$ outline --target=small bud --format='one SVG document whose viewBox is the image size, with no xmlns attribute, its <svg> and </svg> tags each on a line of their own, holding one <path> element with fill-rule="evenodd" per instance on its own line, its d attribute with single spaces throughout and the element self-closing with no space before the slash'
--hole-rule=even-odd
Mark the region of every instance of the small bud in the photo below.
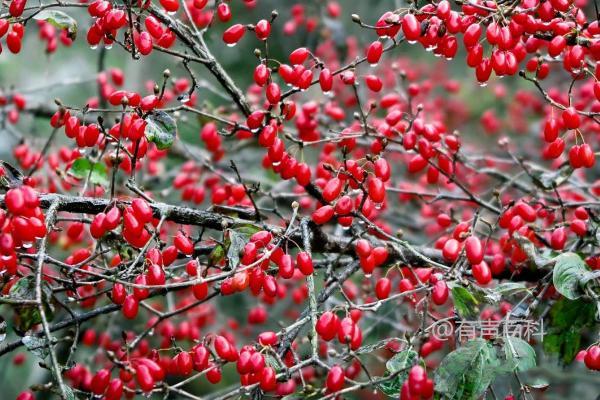
<svg viewBox="0 0 600 400">
<path fill-rule="evenodd" d="M 352 14 L 351 17 L 353 22 L 356 23 L 360 24 L 361 23 L 361 19 L 359 15 L 357 14 Z"/>
<path fill-rule="evenodd" d="M 170 77 L 171 75 L 171 73 L 169 69 L 165 69 L 163 72 L 163 77 L 166 79 Z"/>
<path fill-rule="evenodd" d="M 295 210 L 299 208 L 299 203 L 296 201 L 294 201 L 291 205 L 294 210 Z"/>
<path fill-rule="evenodd" d="M 257 48 L 254 51 L 254 55 L 258 58 L 260 58 L 262 53 L 261 54 L 261 50 Z"/>
</svg>

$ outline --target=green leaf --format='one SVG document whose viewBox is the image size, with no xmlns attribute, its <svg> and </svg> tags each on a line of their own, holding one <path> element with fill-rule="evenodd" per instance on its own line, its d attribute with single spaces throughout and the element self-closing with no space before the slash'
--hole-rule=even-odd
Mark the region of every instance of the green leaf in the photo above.
<svg viewBox="0 0 600 400">
<path fill-rule="evenodd" d="M 233 229 L 237 232 L 243 235 L 246 235 L 248 238 L 254 234 L 262 230 L 261 228 L 253 224 L 247 223 L 245 224 L 238 225 Z"/>
<path fill-rule="evenodd" d="M 574 300 L 580 297 L 583 293 L 580 286 L 580 282 L 589 270 L 581 257 L 575 253 L 568 252 L 560 255 L 555 258 L 555 263 L 553 271 L 553 283 L 557 291 L 570 300 Z"/>
<path fill-rule="evenodd" d="M 502 297 L 509 296 L 521 292 L 530 290 L 522 283 L 520 282 L 505 282 L 498 285 L 491 290 Z"/>
<path fill-rule="evenodd" d="M 278 373 L 284 371 L 286 368 L 276 357 L 269 353 L 268 352 L 265 356 L 265 360 L 267 365 L 271 367 Z"/>
<path fill-rule="evenodd" d="M 209 257 L 209 262 L 211 266 L 215 265 L 222 261 L 223 260 L 225 256 L 225 252 L 224 248 L 221 244 L 217 244 L 213 249 L 210 254 Z"/>
<path fill-rule="evenodd" d="M 396 378 L 394 378 L 378 383 L 377 386 L 381 392 L 388 396 L 392 398 L 399 398 L 401 391 L 401 389 L 403 382 Z M 384 376 L 389 376 L 389 373 L 386 372 Z"/>
<path fill-rule="evenodd" d="M 406 340 L 395 337 L 387 338 L 379 341 L 375 343 L 362 346 L 353 352 L 355 355 L 368 354 L 372 353 L 375 351 L 385 347 L 391 342 L 402 343 L 406 343 Z"/>
<path fill-rule="evenodd" d="M 510 371 L 516 370 L 520 372 L 536 367 L 536 354 L 534 349 L 524 340 L 520 338 L 511 336 L 506 336 L 504 346 L 504 351 L 506 358 L 508 367 Z"/>
<path fill-rule="evenodd" d="M 554 171 L 550 171 L 542 169 L 532 169 L 530 173 L 533 183 L 540 188 L 544 190 L 549 191 L 554 190 L 554 188 L 560 186 L 569 179 L 572 174 L 574 170 L 568 164 L 558 170 Z"/>
<path fill-rule="evenodd" d="M 543 343 L 544 349 L 547 353 L 553 353 L 558 355 L 565 364 L 571 363 L 580 349 L 581 337 L 583 333 L 583 328 L 594 324 L 596 309 L 594 303 L 589 303 L 580 299 L 576 300 L 570 300 L 566 298 L 561 298 L 551 307 L 549 315 L 549 322 L 547 325 Z"/>
<path fill-rule="evenodd" d="M 14 305 L 14 309 L 17 316 L 15 329 L 19 332 L 26 332 L 32 327 L 42 322 L 41 316 L 37 305 L 30 304 Z M 9 292 L 9 296 L 14 299 L 21 300 L 36 300 L 35 289 L 35 277 L 31 276 L 27 276 L 20 279 L 12 286 Z M 46 314 L 48 321 L 53 320 L 53 308 L 49 301 L 52 295 L 52 291 L 46 282 L 42 282 L 42 297 Z"/>
<path fill-rule="evenodd" d="M 63 385 L 64 393 L 65 391 L 66 399 L 64 400 L 77 400 L 77 398 L 72 388 L 66 385 Z"/>
<path fill-rule="evenodd" d="M 478 399 L 492 382 L 498 370 L 498 361 L 496 357 L 494 349 L 490 343 L 481 338 L 477 338 L 468 342 L 463 346 L 450 353 L 443 359 L 435 373 L 435 385 L 436 391 L 443 395 L 442 398 L 452 400 L 474 400 Z"/>
<path fill-rule="evenodd" d="M 415 351 L 411 349 L 407 349 L 400 352 L 396 354 L 392 357 L 386 362 L 386 367 L 387 371 L 391 373 L 395 373 L 399 371 L 406 370 L 406 377 L 408 374 L 408 367 L 412 366 L 418 357 L 418 355 Z"/>
<path fill-rule="evenodd" d="M 89 175 L 90 183 L 104 186 L 108 186 L 108 174 L 106 166 L 102 163 L 93 163 L 89 160 L 85 158 L 79 158 L 74 162 L 69 170 L 70 174 L 79 179 L 87 179 Z"/>
<path fill-rule="evenodd" d="M 234 230 L 228 229 L 228 238 L 227 257 L 229 264 L 230 268 L 236 268 L 240 261 L 240 254 L 246 244 L 249 240 L 249 236 Z"/>
<path fill-rule="evenodd" d="M 24 177 L 22 172 L 6 161 L 0 160 L 0 166 L 4 171 L 3 175 L 0 179 L 1 186 L 18 186 L 22 184 Z"/>
<path fill-rule="evenodd" d="M 251 236 L 262 229 L 252 224 L 248 223 L 239 225 L 234 228 L 227 229 L 225 232 L 225 241 L 226 257 L 230 268 L 236 268 L 240 261 L 240 255 L 244 247 L 248 242 Z"/>
<path fill-rule="evenodd" d="M 525 383 L 528 387 L 538 390 L 544 390 L 548 388 L 550 384 L 550 383 L 546 378 L 540 377 L 527 377 Z"/>
<path fill-rule="evenodd" d="M 398 398 L 400 395 L 401 388 L 409 373 L 409 368 L 413 366 L 418 358 L 418 354 L 412 349 L 406 349 L 396 354 L 386 362 L 386 371 L 383 377 L 387 377 L 393 374 L 398 374 L 392 378 L 377 385 L 380 390 L 389 397 Z"/>
<path fill-rule="evenodd" d="M 485 298 L 468 290 L 468 289 L 462 286 L 452 285 L 451 292 L 455 309 L 456 311 L 462 319 L 467 319 L 479 315 L 480 311 L 480 304 L 485 301 Z"/>
<path fill-rule="evenodd" d="M 164 150 L 169 148 L 172 146 L 177 135 L 177 127 L 176 122 L 168 113 L 161 111 L 153 111 L 146 119 L 147 125 L 145 130 L 145 134 L 148 141 L 155 143 L 159 150 Z"/>
<path fill-rule="evenodd" d="M 55 10 L 46 9 L 39 12 L 32 17 L 37 20 L 43 20 L 60 29 L 66 29 L 69 37 L 73 40 L 77 39 L 76 38 L 78 29 L 76 20 L 67 14 L 61 11 Z"/>
<path fill-rule="evenodd" d="M 46 339 L 34 336 L 26 336 L 22 338 L 22 343 L 26 346 L 29 351 L 38 357 L 43 360 L 49 355 L 49 351 Z"/>
</svg>

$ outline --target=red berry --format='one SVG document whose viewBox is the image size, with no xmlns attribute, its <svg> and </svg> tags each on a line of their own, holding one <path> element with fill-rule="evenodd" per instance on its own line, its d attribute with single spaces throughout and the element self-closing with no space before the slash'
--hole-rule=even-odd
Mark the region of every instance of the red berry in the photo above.
<svg viewBox="0 0 600 400">
<path fill-rule="evenodd" d="M 231 46 L 236 44 L 244 36 L 246 29 L 245 25 L 239 24 L 235 24 L 226 30 L 223 34 L 223 40 L 227 45 Z M 225 3 L 220 3 L 223 4 Z"/>
<path fill-rule="evenodd" d="M 329 311 L 325 311 L 319 318 L 316 325 L 316 330 L 317 332 L 323 340 L 328 341 L 332 340 L 337 334 L 340 323 L 339 317 L 333 313 Z"/>
<path fill-rule="evenodd" d="M 298 268 L 303 274 L 307 276 L 313 274 L 314 270 L 312 259 L 308 253 L 304 252 L 299 252 L 297 255 L 296 260 L 296 264 Z"/>
<path fill-rule="evenodd" d="M 335 392 L 340 391 L 343 387 L 345 382 L 345 378 L 344 371 L 339 365 L 334 365 L 329 371 L 326 380 L 326 387 L 329 392 Z"/>
<path fill-rule="evenodd" d="M 435 283 L 432 290 L 432 301 L 437 305 L 441 305 L 445 304 L 449 296 L 449 290 L 447 285 L 445 281 L 441 280 Z"/>
<path fill-rule="evenodd" d="M 473 276 L 478 283 L 482 285 L 485 285 L 492 281 L 492 276 L 491 271 L 486 262 L 481 262 L 483 263 L 477 264 L 472 266 L 472 270 Z"/>
<path fill-rule="evenodd" d="M 139 305 L 139 303 L 137 299 L 132 295 L 127 295 L 124 301 L 122 311 L 123 311 L 123 315 L 128 319 L 133 319 L 137 316 Z"/>
<path fill-rule="evenodd" d="M 465 242 L 465 250 L 467 258 L 472 265 L 478 264 L 482 262 L 484 255 L 483 247 L 479 238 L 473 236 L 469 236 Z"/>
<path fill-rule="evenodd" d="M 389 297 L 391 290 L 391 281 L 387 278 L 382 278 L 377 281 L 375 288 L 375 291 L 377 298 L 381 300 Z"/>
<path fill-rule="evenodd" d="M 383 45 L 380 41 L 376 41 L 371 43 L 367 49 L 366 54 L 366 58 L 368 63 L 372 65 L 376 65 L 379 61 L 383 52 Z"/>
</svg>

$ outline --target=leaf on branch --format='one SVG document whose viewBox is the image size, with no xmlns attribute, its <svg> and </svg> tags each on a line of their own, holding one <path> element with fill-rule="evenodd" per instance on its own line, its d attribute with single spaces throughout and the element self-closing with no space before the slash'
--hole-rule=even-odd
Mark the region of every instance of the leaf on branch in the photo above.
<svg viewBox="0 0 600 400">
<path fill-rule="evenodd" d="M 235 230 L 230 229 L 228 232 L 228 238 L 226 241 L 227 253 L 227 257 L 229 264 L 230 268 L 236 268 L 240 261 L 240 255 L 244 247 L 248 242 L 249 238 L 248 236 Z"/>
<path fill-rule="evenodd" d="M 66 29 L 70 39 L 75 40 L 77 35 L 77 31 L 78 29 L 76 20 L 67 14 L 63 12 L 58 10 L 53 10 L 47 9 L 41 11 L 33 16 L 34 19 L 39 20 L 45 21 L 56 27 L 60 29 Z"/>
<path fill-rule="evenodd" d="M 7 324 L 5 319 L 3 318 L 5 317 L 0 316 L 0 342 L 4 341 L 6 337 L 7 333 Z"/>
<path fill-rule="evenodd" d="M 223 245 L 219 244 L 217 244 L 213 249 L 210 254 L 209 257 L 209 265 L 213 266 L 219 263 L 224 259 L 225 255 L 225 251 Z"/>
<path fill-rule="evenodd" d="M 475 400 L 479 398 L 493 381 L 498 370 L 498 361 L 493 346 L 485 340 L 480 337 L 468 342 L 463 346 L 448 354 L 442 361 L 435 373 L 435 388 L 438 393 L 442 394 L 444 399 L 455 400 Z"/>
<path fill-rule="evenodd" d="M 506 367 L 508 371 L 517 371 L 522 372 L 535 367 L 536 365 L 536 354 L 534 349 L 524 340 L 520 338 L 511 336 L 507 336 L 503 347 L 507 363 Z"/>
<path fill-rule="evenodd" d="M 6 161 L 0 160 L 0 166 L 4 170 L 4 174 L 0 178 L 0 182 L 1 186 L 12 187 L 21 185 L 24 177 L 21 171 L 16 168 Z"/>
<path fill-rule="evenodd" d="M 550 382 L 546 379 L 542 377 L 537 377 L 535 378 L 531 378 L 525 382 L 528 387 L 533 389 L 540 390 L 544 390 L 550 386 Z"/>
<path fill-rule="evenodd" d="M 48 344 L 46 339 L 34 336 L 26 336 L 21 339 L 23 343 L 29 351 L 38 357 L 43 360 L 49 355 L 49 351 Z"/>
<path fill-rule="evenodd" d="M 400 338 L 394 337 L 384 339 L 372 344 L 362 346 L 353 352 L 355 355 L 368 354 L 372 353 L 375 351 L 385 347 L 391 342 L 401 343 L 400 342 L 406 343 L 406 340 Z"/>
<path fill-rule="evenodd" d="M 518 242 L 519 246 L 527 256 L 527 257 L 536 267 L 542 268 L 549 264 L 550 260 L 542 255 L 538 254 L 538 250 L 532 241 L 528 238 L 518 233 L 513 233 L 513 238 Z"/>
<path fill-rule="evenodd" d="M 412 349 L 406 349 L 396 354 L 386 362 L 386 371 L 384 375 L 384 378 L 394 374 L 398 374 L 396 376 L 378 384 L 378 388 L 385 394 L 390 397 L 397 398 L 400 396 L 401 389 L 404 382 L 408 376 L 409 370 L 415 363 L 418 358 L 418 354 Z"/>
<path fill-rule="evenodd" d="M 265 356 L 265 360 L 267 365 L 271 367 L 278 373 L 282 372 L 286 370 L 286 366 L 281 363 L 278 359 L 268 352 Z"/>
<path fill-rule="evenodd" d="M 579 282 L 585 277 L 589 270 L 586 264 L 580 256 L 575 253 L 569 252 L 560 255 L 555 258 L 555 263 L 553 271 L 553 283 L 557 291 L 570 300 L 574 300 L 580 297 L 584 293 Z"/>
<path fill-rule="evenodd" d="M 250 223 L 245 223 L 247 224 L 243 224 L 237 225 L 232 229 L 239 233 L 248 237 L 248 238 L 254 234 L 262 230 L 261 229 L 255 225 Z"/>
<path fill-rule="evenodd" d="M 555 187 L 558 187 L 568 180 L 573 173 L 573 169 L 568 164 L 556 171 L 549 171 L 541 169 L 536 169 L 531 171 L 530 175 L 534 184 L 538 187 L 543 190 L 548 191 L 554 190 Z"/>
<path fill-rule="evenodd" d="M 502 297 L 513 295 L 517 293 L 524 292 L 528 292 L 529 290 L 523 283 L 519 282 L 504 282 L 491 289 L 491 291 L 498 295 Z"/>
<path fill-rule="evenodd" d="M 99 162 L 93 163 L 89 160 L 85 158 L 78 158 L 72 165 L 69 171 L 71 175 L 78 179 L 87 179 L 89 175 L 90 183 L 106 187 L 109 184 L 107 168 L 104 164 Z"/>
<path fill-rule="evenodd" d="M 146 119 L 147 125 L 145 130 L 145 134 L 148 141 L 155 143 L 159 150 L 164 150 L 169 148 L 172 146 L 177 135 L 177 128 L 176 121 L 167 113 L 163 111 L 153 111 Z"/>
<path fill-rule="evenodd" d="M 65 400 L 77 400 L 77 398 L 72 388 L 66 385 L 63 385 L 63 389 L 65 394 Z"/>
<path fill-rule="evenodd" d="M 549 315 L 549 322 L 543 342 L 544 350 L 549 353 L 557 354 L 565 364 L 571 363 L 580 349 L 581 337 L 583 333 L 583 328 L 593 324 L 595 320 L 596 307 L 594 303 L 586 302 L 581 299 L 574 300 L 570 300 L 566 298 L 561 298 L 551 307 Z"/>
<path fill-rule="evenodd" d="M 227 229 L 225 232 L 225 243 L 226 255 L 229 267 L 233 269 L 237 267 L 240 261 L 240 255 L 242 251 L 252 235 L 261 229 L 252 224 L 243 224 L 231 229 Z M 212 251 L 214 252 L 217 248 Z"/>
<path fill-rule="evenodd" d="M 463 319 L 467 319 L 479 315 L 480 311 L 480 304 L 485 302 L 485 296 L 483 296 L 478 292 L 473 292 L 462 286 L 451 284 L 451 290 L 454 306 L 459 316 Z"/>
<path fill-rule="evenodd" d="M 37 305 L 30 304 L 14 305 L 14 309 L 17 316 L 15 329 L 18 332 L 25 332 L 34 326 L 42 322 L 41 315 Z M 9 296 L 16 300 L 35 300 L 35 277 L 31 276 L 27 276 L 20 279 L 12 286 L 9 292 Z M 42 298 L 47 319 L 50 321 L 53 319 L 53 306 L 48 302 L 52 295 L 51 289 L 46 282 L 42 282 Z"/>
</svg>

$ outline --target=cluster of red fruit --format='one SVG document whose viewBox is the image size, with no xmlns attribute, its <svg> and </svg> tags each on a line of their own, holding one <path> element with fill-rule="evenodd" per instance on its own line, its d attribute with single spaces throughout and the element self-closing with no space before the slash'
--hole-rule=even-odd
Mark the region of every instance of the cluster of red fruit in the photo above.
<svg viewBox="0 0 600 400">
<path fill-rule="evenodd" d="M 197 343 L 188 351 L 179 350 L 174 357 L 160 357 L 155 349 L 146 353 L 143 347 L 127 355 L 118 345 L 115 350 L 120 361 L 119 377 L 111 379 L 111 369 L 105 368 L 93 374 L 86 368 L 79 364 L 69 370 L 66 375 L 73 387 L 99 395 L 103 395 L 108 399 L 119 399 L 124 394 L 126 398 L 133 398 L 135 389 L 139 388 L 144 392 L 150 392 L 156 384 L 171 376 L 188 377 L 193 371 L 204 372 L 207 380 L 213 384 L 220 382 L 222 377 L 221 365 L 234 362 L 242 384 L 246 386 L 256 384 L 265 392 L 275 392 L 280 396 L 292 393 L 296 387 L 293 380 L 278 382 L 275 369 L 268 364 L 265 356 L 278 341 L 276 334 L 270 330 L 258 334 L 257 346 L 247 345 L 242 347 L 239 352 L 227 337 L 219 335 L 207 336 L 203 343 Z M 289 365 L 293 365 L 293 359 L 290 352 L 284 359 Z M 122 390 L 125 383 L 130 390 L 126 391 Z"/>
<path fill-rule="evenodd" d="M 4 200 L 6 211 L 0 208 L 0 252 L 2 256 L 0 259 L 1 269 L 12 275 L 16 275 L 18 262 L 17 257 L 16 250 L 24 248 L 29 248 L 36 239 L 46 236 L 46 232 L 45 218 L 40 208 L 40 201 L 37 194 L 33 188 L 27 185 L 24 185 L 7 190 Z"/>
<path fill-rule="evenodd" d="M 277 267 L 279 277 L 285 279 L 298 278 L 297 272 L 302 276 L 311 275 L 314 271 L 313 261 L 309 254 L 303 251 L 298 252 L 294 263 L 290 254 L 285 253 L 279 245 L 273 242 L 272 234 L 267 231 L 260 231 L 253 234 L 248 243 L 243 247 L 240 263 L 242 270 L 236 273 L 233 277 L 227 278 L 221 283 L 221 295 L 227 295 L 243 291 L 249 287 L 253 295 L 258 296 L 262 290 L 267 298 L 275 298 L 280 293 L 279 284 L 275 277 L 265 272 L 273 262 Z"/>
<path fill-rule="evenodd" d="M 492 72 L 499 76 L 516 74 L 520 64 L 528 55 L 545 52 L 550 59 L 561 59 L 563 69 L 577 79 L 592 78 L 578 91 L 579 99 L 574 100 L 565 93 L 551 92 L 551 98 L 556 101 L 549 108 L 544 129 L 544 137 L 547 143 L 543 150 L 544 158 L 556 159 L 564 152 L 566 138 L 558 137 L 563 130 L 578 130 L 583 123 L 580 117 L 588 114 L 584 110 L 589 107 L 591 112 L 597 112 L 597 102 L 584 100 L 590 97 L 594 100 L 600 97 L 600 85 L 597 81 L 597 73 L 589 70 L 600 58 L 600 41 L 596 38 L 600 31 L 599 21 L 589 21 L 580 8 L 569 1 L 556 0 L 539 3 L 534 0 L 523 1 L 511 13 L 505 14 L 494 2 L 481 1 L 463 5 L 460 11 L 451 10 L 449 2 L 444 0 L 436 4 L 426 4 L 415 14 L 408 13 L 404 15 L 388 12 L 381 16 L 375 27 L 376 33 L 382 37 L 395 37 L 401 30 L 408 42 L 418 42 L 435 53 L 452 59 L 455 55 L 458 47 L 457 35 L 462 34 L 467 53 L 466 64 L 475 70 L 477 80 L 482 84 L 487 82 Z M 583 138 L 579 132 L 573 135 L 576 143 L 569 149 L 568 156 L 572 168 L 591 168 L 595 163 L 595 154 L 588 143 L 577 144 L 579 137 Z M 543 57 L 535 55 L 526 62 L 526 69 L 536 74 L 537 79 L 544 79 L 551 69 Z M 492 14 L 503 13 L 503 19 L 484 23 Z M 489 44 L 490 56 L 486 57 L 485 43 Z M 562 113 L 557 119 L 555 113 Z"/>
<path fill-rule="evenodd" d="M 358 349 L 362 343 L 363 337 L 361 327 L 356 323 L 361 316 L 361 312 L 358 310 L 352 310 L 348 316 L 341 319 L 332 311 L 327 311 L 322 314 L 317 321 L 316 326 L 316 330 L 320 337 L 327 342 L 337 338 L 340 343 L 349 345 L 352 350 Z"/>
<path fill-rule="evenodd" d="M 145 224 L 153 222 L 153 211 L 146 201 L 142 199 L 134 199 L 131 203 L 131 205 L 126 207 L 123 212 L 115 205 L 105 213 L 103 212 L 96 215 L 90 225 L 90 233 L 93 238 L 97 239 L 103 236 L 106 232 L 114 230 L 122 224 L 122 235 L 125 240 L 136 247 L 142 247 L 149 241 L 150 235 L 145 228 Z"/>
<path fill-rule="evenodd" d="M 19 53 L 21 50 L 23 37 L 25 32 L 25 28 L 23 24 L 16 22 L 11 24 L 7 19 L 0 19 L 0 39 L 6 35 L 6 44 L 10 52 L 15 53 Z M 20 0 L 16 0 L 11 3 L 11 5 L 18 2 L 24 5 L 25 1 Z M 2 50 L 2 48 L 0 44 L 0 54 Z"/>
<path fill-rule="evenodd" d="M 244 35 L 246 31 L 247 27 L 241 24 L 235 24 L 224 31 L 223 36 L 223 40 L 228 46 L 232 46 L 236 44 Z M 269 21 L 262 19 L 252 26 L 258 40 L 266 40 L 269 36 L 271 32 L 271 25 Z"/>
<path fill-rule="evenodd" d="M 147 357 L 132 357 L 127 360 L 127 356 L 123 356 L 122 368 L 120 369 L 117 377 L 111 379 L 111 369 L 105 368 L 100 370 L 92 375 L 89 370 L 79 363 L 65 373 L 66 377 L 74 388 L 91 392 L 96 395 L 101 395 L 108 400 L 116 400 L 121 399 L 124 394 L 126 398 L 133 398 L 135 395 L 135 390 L 138 388 L 145 392 L 149 392 L 153 389 L 155 384 L 164 380 L 166 376 L 165 370 L 155 359 Z M 124 392 L 124 384 L 131 390 Z"/>
<path fill-rule="evenodd" d="M 537 246 L 542 246 L 540 239 L 536 237 L 536 233 L 528 225 L 540 219 L 548 226 L 555 226 L 557 216 L 554 213 L 550 212 L 541 205 L 531 205 L 524 201 L 519 201 L 511 207 L 509 207 L 504 211 L 499 220 L 499 226 L 508 231 L 499 240 L 500 247 L 503 252 L 510 255 L 512 262 L 516 264 L 522 262 L 527 259 L 527 256 L 519 244 L 512 237 L 515 232 L 529 240 Z M 569 212 L 570 218 L 570 229 L 576 236 L 584 236 L 587 232 L 587 222 L 589 215 L 585 208 L 578 207 Z M 568 229 L 564 226 L 557 226 L 549 232 L 544 232 L 544 238 L 549 245 L 554 250 L 560 250 L 564 249 L 568 239 L 569 233 Z M 493 272 L 496 267 L 492 267 Z"/>
<path fill-rule="evenodd" d="M 428 378 L 426 370 L 421 365 L 414 365 L 409 372 L 408 377 L 405 381 L 402 386 L 400 400 L 423 400 L 432 398 L 434 391 L 434 383 L 432 379 Z"/>
<path fill-rule="evenodd" d="M 228 3 L 224 2 L 219 2 L 215 9 L 205 6 L 208 4 L 208 0 L 186 0 L 186 4 L 191 16 L 192 22 L 197 26 L 201 28 L 206 28 L 214 19 L 215 15 L 219 22 L 226 22 L 230 21 L 233 15 L 232 11 Z M 243 3 L 247 9 L 251 9 L 255 8 L 257 4 L 257 0 L 243 0 Z"/>
<path fill-rule="evenodd" d="M 6 110 L 6 118 L 8 122 L 12 124 L 16 124 L 19 120 L 19 116 L 21 111 L 25 109 L 27 103 L 25 97 L 21 94 L 15 93 L 7 97 L 6 95 L 0 94 L 0 107 L 6 108 L 10 102 L 15 106 Z M 4 20 L 0 20 L 0 28 L 1 30 L 1 25 Z"/>
<path fill-rule="evenodd" d="M 47 21 L 39 20 L 37 23 L 39 30 L 38 34 L 40 39 L 46 41 L 46 53 L 53 53 L 57 50 L 59 41 L 62 45 L 66 47 L 71 47 L 73 40 L 67 28 L 57 31 L 56 27 Z"/>
<path fill-rule="evenodd" d="M 285 22 L 283 26 L 283 35 L 293 35 L 302 27 L 309 33 L 314 31 L 319 25 L 319 17 L 316 15 L 307 15 L 307 8 L 305 4 L 301 3 L 297 3 L 292 6 L 290 12 L 292 18 Z M 327 16 L 331 18 L 337 18 L 340 16 L 342 9 L 339 3 L 335 1 L 328 1 L 325 10 Z"/>
<path fill-rule="evenodd" d="M 578 353 L 576 358 L 583 361 L 588 369 L 596 371 L 600 371 L 600 345 L 594 344 L 587 349 L 583 350 Z"/>
<path fill-rule="evenodd" d="M 354 219 L 353 212 L 358 211 L 368 218 L 374 217 L 376 210 L 380 208 L 386 199 L 386 192 L 385 183 L 390 179 L 391 169 L 386 159 L 380 158 L 373 162 L 368 162 L 362 165 L 353 160 L 348 160 L 340 170 L 337 177 L 320 177 L 315 182 L 322 190 L 322 196 L 326 204 L 319 207 L 312 214 L 313 221 L 318 224 L 325 224 L 336 215 L 338 224 L 345 226 L 350 226 Z M 361 188 L 363 193 L 353 198 L 346 194 L 341 194 Z M 370 251 L 365 248 L 364 255 L 365 261 Z M 368 271 L 372 262 L 364 262 Z M 385 261 L 385 257 L 376 257 Z"/>
</svg>

